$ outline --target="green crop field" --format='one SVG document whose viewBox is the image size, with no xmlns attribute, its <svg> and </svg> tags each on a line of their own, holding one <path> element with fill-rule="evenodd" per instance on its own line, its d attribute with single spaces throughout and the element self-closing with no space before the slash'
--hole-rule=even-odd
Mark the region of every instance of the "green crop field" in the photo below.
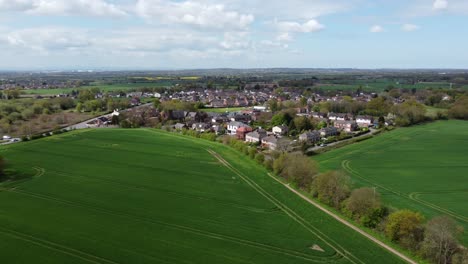
<svg viewBox="0 0 468 264">
<path fill-rule="evenodd" d="M 122 91 L 126 91 L 139 89 L 144 88 L 151 88 L 168 87 L 172 85 L 172 83 L 167 81 L 156 82 L 158 83 L 151 82 L 153 83 L 141 83 L 119 84 L 110 85 L 108 84 L 95 84 L 87 86 L 83 86 L 75 88 L 70 88 L 48 89 L 33 89 L 23 90 L 23 92 L 27 94 L 42 95 L 53 95 L 60 94 L 69 93 L 74 90 L 98 88 L 102 91 L 107 92 Z"/>
<path fill-rule="evenodd" d="M 404 128 L 380 135 L 372 139 L 325 153 L 315 158 L 323 170 L 342 168 L 350 174 L 358 186 L 376 187 L 387 203 L 397 208 L 406 208 L 422 212 L 428 218 L 439 215 L 447 215 L 458 221 L 468 231 L 468 122 L 451 120 Z M 464 245 L 468 244 L 468 235 L 466 231 L 463 239 Z"/>
<path fill-rule="evenodd" d="M 351 80 L 344 84 L 339 84 L 331 82 L 327 83 L 322 83 L 318 84 L 318 87 L 325 90 L 355 90 L 361 87 L 364 91 L 381 92 L 391 86 L 398 88 L 411 89 L 446 89 L 450 88 L 450 83 L 446 82 L 421 82 L 413 84 L 400 84 L 399 82 L 385 79 L 375 79 L 371 80 Z M 468 86 L 464 85 L 454 85 L 451 87 L 456 88 L 468 89 Z"/>
<path fill-rule="evenodd" d="M 224 263 L 401 263 L 400 259 L 306 202 L 270 177 L 264 169 L 245 156 L 220 144 L 149 129 L 128 130 L 118 129 L 102 129 L 71 132 L 39 140 L 2 147 L 0 154 L 6 157 L 11 171 L 32 177 L 16 182 L 3 182 L 0 191 L 0 249 L 2 263 Z"/>
</svg>

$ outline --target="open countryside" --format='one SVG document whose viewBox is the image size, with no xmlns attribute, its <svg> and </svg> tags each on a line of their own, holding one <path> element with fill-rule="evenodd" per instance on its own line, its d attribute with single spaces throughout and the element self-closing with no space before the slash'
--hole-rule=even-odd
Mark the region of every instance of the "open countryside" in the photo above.
<svg viewBox="0 0 468 264">
<path fill-rule="evenodd" d="M 383 199 L 396 208 L 407 208 L 421 212 L 428 218 L 440 215 L 449 215 L 467 230 L 468 228 L 468 166 L 467 162 L 468 152 L 468 123 L 464 121 L 440 121 L 434 123 L 406 128 L 401 128 L 395 131 L 388 132 L 375 138 L 359 143 L 341 148 L 315 157 L 323 170 L 341 168 L 349 174 L 357 185 L 376 188 L 382 195 Z M 468 236 L 465 232 L 463 239 L 464 244 L 468 245 Z"/>
<path fill-rule="evenodd" d="M 150 129 L 125 130 L 121 129 L 79 131 L 2 148 L 0 154 L 8 157 L 12 168 L 19 175 L 32 175 L 22 180 L 2 183 L 0 194 L 0 238 L 2 249 L 2 259 L 8 263 L 231 263 L 398 263 L 402 260 L 309 204 L 267 175 L 267 171 L 243 155 L 222 145 Z"/>
</svg>

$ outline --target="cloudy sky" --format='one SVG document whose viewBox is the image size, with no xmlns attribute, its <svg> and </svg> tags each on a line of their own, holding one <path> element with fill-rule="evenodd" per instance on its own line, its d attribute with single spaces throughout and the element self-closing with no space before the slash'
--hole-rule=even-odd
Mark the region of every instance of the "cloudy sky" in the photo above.
<svg viewBox="0 0 468 264">
<path fill-rule="evenodd" d="M 366 68 L 468 68 L 468 0 L 246 0 L 0 0 L 0 70 L 17 69 L 179 69 L 228 67 L 237 68 L 290 67 L 330 68 L 343 67 Z"/>
</svg>

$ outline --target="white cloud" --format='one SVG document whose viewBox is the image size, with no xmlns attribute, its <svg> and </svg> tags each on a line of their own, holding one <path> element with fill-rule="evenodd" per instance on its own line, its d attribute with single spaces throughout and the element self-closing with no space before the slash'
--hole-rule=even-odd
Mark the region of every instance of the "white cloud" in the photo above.
<svg viewBox="0 0 468 264">
<path fill-rule="evenodd" d="M 420 29 L 420 26 L 412 24 L 403 24 L 401 28 L 403 31 L 410 32 L 415 31 Z"/>
<path fill-rule="evenodd" d="M 448 8 L 448 0 L 435 0 L 433 4 L 433 9 L 436 10 L 443 10 Z"/>
<path fill-rule="evenodd" d="M 282 32 L 296 32 L 307 33 L 319 31 L 323 29 L 324 25 L 320 24 L 317 20 L 313 19 L 301 24 L 297 22 L 292 22 L 288 21 L 278 22 L 277 25 L 278 29 Z"/>
<path fill-rule="evenodd" d="M 0 0 L 0 11 L 25 11 L 30 9 L 34 7 L 36 1 L 32 0 Z"/>
<path fill-rule="evenodd" d="M 382 26 L 378 25 L 375 25 L 371 27 L 370 30 L 371 33 L 379 33 L 384 32 L 384 28 Z"/>
<path fill-rule="evenodd" d="M 267 20 L 274 20 L 275 18 L 281 21 L 302 21 L 342 12 L 352 9 L 354 5 L 362 0 L 294 0 L 283 1 L 285 0 L 271 0 L 267 1 L 261 0 L 223 0 L 224 5 L 239 10 L 247 10 L 256 16 L 265 18 Z M 221 0 L 195 0 L 197 1 L 213 3 L 219 3 Z"/>
<path fill-rule="evenodd" d="M 64 16 L 73 15 L 107 17 L 120 17 L 128 14 L 118 5 L 107 2 L 104 0 L 0 0 L 0 11 L 10 11 L 25 12 L 29 14 L 40 15 L 51 15 Z"/>
<path fill-rule="evenodd" d="M 88 36 L 86 31 L 66 28 L 53 27 L 55 28 L 36 28 L 24 29 L 11 32 L 4 35 L 4 38 L 9 45 L 22 49 L 24 48 L 43 52 L 62 50 L 73 50 L 85 48 L 91 46 L 94 41 Z"/>
<path fill-rule="evenodd" d="M 292 41 L 293 39 L 293 38 L 290 33 L 286 33 L 288 32 L 284 33 L 280 33 L 277 37 L 277 41 L 283 42 Z"/>
<path fill-rule="evenodd" d="M 242 14 L 236 11 L 226 9 L 224 5 L 220 4 L 208 4 L 190 0 L 179 2 L 181 1 L 164 0 L 139 0 L 136 4 L 136 13 L 149 21 L 156 22 L 160 22 L 168 24 L 177 24 L 197 26 L 202 28 L 221 29 L 246 29 L 254 20 L 254 16 L 251 14 Z"/>
<path fill-rule="evenodd" d="M 224 34 L 224 38 L 222 42 L 220 42 L 220 46 L 224 49 L 229 50 L 243 49 L 247 49 L 250 47 L 251 43 L 247 38 L 248 36 L 248 32 L 227 32 Z"/>
</svg>

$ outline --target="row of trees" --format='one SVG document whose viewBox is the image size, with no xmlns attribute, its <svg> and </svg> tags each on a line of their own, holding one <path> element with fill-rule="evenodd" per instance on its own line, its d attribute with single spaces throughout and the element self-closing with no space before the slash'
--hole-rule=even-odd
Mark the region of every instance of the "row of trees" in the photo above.
<svg viewBox="0 0 468 264">
<path fill-rule="evenodd" d="M 457 99 L 455 103 L 453 105 L 449 110 L 448 112 L 450 117 L 452 118 L 459 119 L 468 120 L 468 95 L 464 95 Z"/>
<path fill-rule="evenodd" d="M 269 170 L 280 176 L 324 203 L 335 208 L 362 225 L 382 233 L 392 241 L 434 263 L 468 263 L 468 251 L 461 246 L 458 239 L 463 230 L 451 218 L 444 216 L 436 217 L 427 222 L 421 213 L 408 210 L 391 210 L 382 203 L 380 194 L 376 189 L 366 187 L 353 189 L 350 177 L 341 171 L 331 171 L 319 174 L 317 163 L 304 155 L 296 153 L 282 153 L 274 151 L 268 156 L 258 152 L 256 146 L 249 146 L 226 135 L 222 140 L 224 144 L 232 147 L 248 156 L 264 166 Z"/>
</svg>

